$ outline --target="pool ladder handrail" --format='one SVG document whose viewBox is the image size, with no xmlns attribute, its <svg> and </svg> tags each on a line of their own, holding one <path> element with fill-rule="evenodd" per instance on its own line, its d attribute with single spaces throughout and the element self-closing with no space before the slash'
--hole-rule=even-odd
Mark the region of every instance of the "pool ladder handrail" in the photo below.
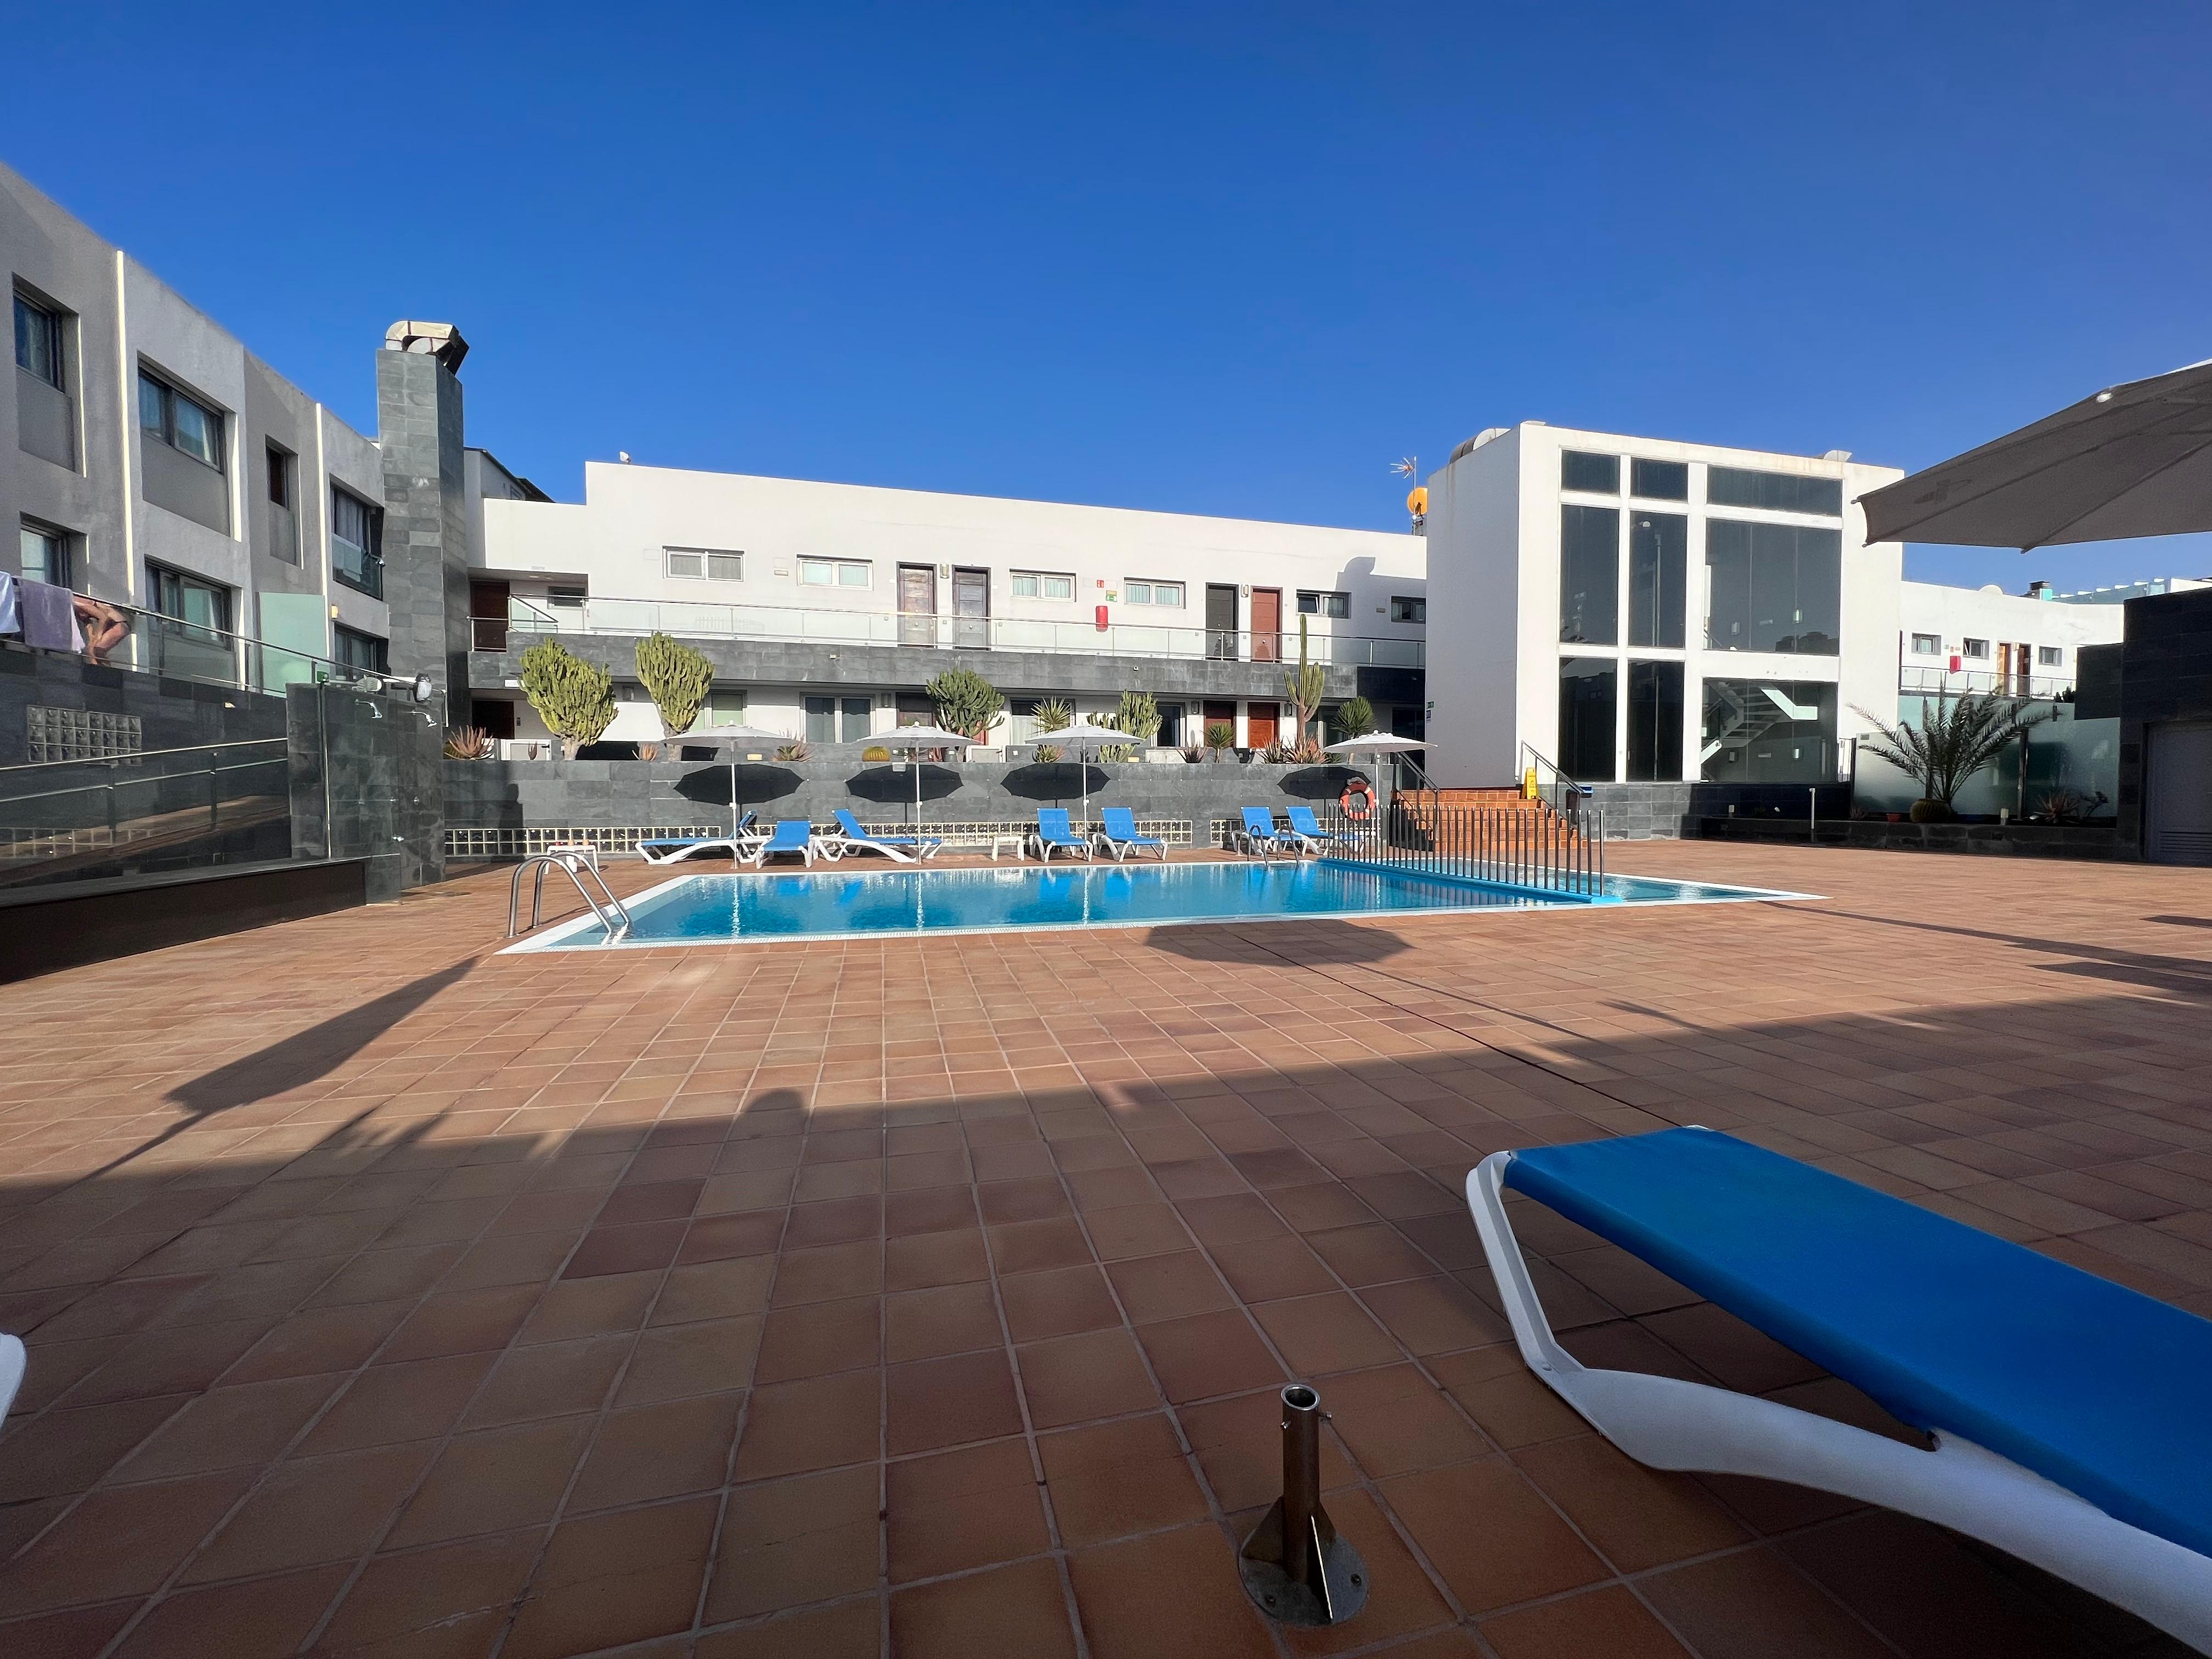
<svg viewBox="0 0 2212 1659">
<path fill-rule="evenodd" d="M 543 891 L 547 867 L 558 867 L 568 874 L 611 940 L 629 930 L 632 921 L 622 902 L 612 894 L 596 865 L 573 853 L 548 853 L 529 855 L 516 866 L 511 882 L 507 938 L 512 939 L 526 931 L 534 931 L 541 925 Z M 519 927 L 521 883 L 525 872 L 534 871 L 530 927 L 526 930 Z M 605 899 L 595 898 L 584 882 L 580 872 L 588 869 Z"/>
</svg>

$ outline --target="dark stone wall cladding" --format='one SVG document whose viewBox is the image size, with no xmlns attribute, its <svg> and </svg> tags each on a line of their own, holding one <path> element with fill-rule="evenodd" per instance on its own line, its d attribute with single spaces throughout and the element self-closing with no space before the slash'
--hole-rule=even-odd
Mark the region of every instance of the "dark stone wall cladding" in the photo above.
<svg viewBox="0 0 2212 1659">
<path fill-rule="evenodd" d="M 730 768 L 722 763 L 577 760 L 574 762 L 444 762 L 447 818 L 453 828 L 727 826 L 730 807 Z M 1336 816 L 1338 797 L 1354 772 L 1343 767 L 1178 763 L 1092 763 L 1089 769 L 1091 806 L 1130 806 L 1138 817 L 1191 819 L 1198 839 L 1206 839 L 1212 819 L 1235 819 L 1243 805 L 1309 805 L 1325 821 Z M 904 821 L 912 817 L 915 776 L 889 763 L 811 761 L 738 764 L 738 799 L 763 818 L 800 817 L 827 824 L 840 806 L 869 823 Z M 1039 807 L 1079 807 L 1082 797 L 1077 766 L 1069 763 L 922 763 L 922 818 L 933 822 L 1032 821 Z"/>
</svg>

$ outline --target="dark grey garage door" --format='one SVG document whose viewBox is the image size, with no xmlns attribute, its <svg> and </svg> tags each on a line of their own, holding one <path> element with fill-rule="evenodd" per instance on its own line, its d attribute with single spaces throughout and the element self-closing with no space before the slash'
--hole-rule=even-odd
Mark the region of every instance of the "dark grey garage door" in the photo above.
<svg viewBox="0 0 2212 1659">
<path fill-rule="evenodd" d="M 2146 773 L 2145 813 L 2145 852 L 2151 862 L 2212 866 L 2212 722 L 2166 722 L 2149 727 Z"/>
</svg>

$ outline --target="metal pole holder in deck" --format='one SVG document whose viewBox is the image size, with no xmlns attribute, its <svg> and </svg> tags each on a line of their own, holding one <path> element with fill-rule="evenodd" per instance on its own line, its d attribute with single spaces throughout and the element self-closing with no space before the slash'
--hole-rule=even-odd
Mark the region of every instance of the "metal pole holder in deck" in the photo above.
<svg viewBox="0 0 2212 1659">
<path fill-rule="evenodd" d="M 1238 1563 L 1247 1595 L 1267 1615 L 1288 1626 L 1318 1626 L 1343 1623 L 1363 1609 L 1369 1592 L 1367 1567 L 1352 1545 L 1336 1533 L 1321 1502 L 1319 1461 L 1321 1412 L 1319 1394 L 1310 1385 L 1291 1382 L 1282 1389 L 1284 1492 L 1243 1545 Z"/>
</svg>

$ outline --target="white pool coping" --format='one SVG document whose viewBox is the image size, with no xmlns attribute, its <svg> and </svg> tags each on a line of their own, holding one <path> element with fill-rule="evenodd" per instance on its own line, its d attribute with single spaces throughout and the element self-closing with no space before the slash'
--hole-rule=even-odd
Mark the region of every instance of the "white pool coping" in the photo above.
<svg viewBox="0 0 2212 1659">
<path fill-rule="evenodd" d="M 1262 914 L 1233 912 L 1200 916 L 1047 922 L 998 922 L 980 925 L 893 930 L 869 929 L 764 933 L 723 938 L 644 939 L 621 938 L 580 945 L 568 942 L 600 926 L 598 918 L 587 911 L 506 945 L 496 955 L 711 947 L 801 943 L 913 940 L 1004 933 L 1026 933 L 1194 926 L 1240 926 L 1335 920 L 1415 919 L 1425 916 L 1545 913 L 1567 910 L 1602 914 L 1618 909 L 1816 900 L 1825 896 L 1777 890 L 1732 888 L 1723 893 L 1679 898 L 1626 898 L 1601 905 L 1567 896 L 1551 901 L 1529 895 L 1517 902 Z M 953 878 L 988 872 L 969 869 L 874 868 L 862 870 L 690 871 L 624 898 L 623 906 L 633 911 L 694 882 L 739 880 L 797 875 L 855 879 L 895 876 L 913 879 Z M 1001 875 L 1065 873 L 1076 868 L 1134 874 L 1129 866 L 1090 865 L 1000 870 Z M 1407 870 L 1405 874 L 1464 885 L 1480 884 L 1433 871 Z M 1624 879 L 1673 881 L 1682 878 L 1627 875 Z M 1686 884 L 1718 888 L 1725 884 L 1698 882 Z M 1368 866 L 1389 873 L 1389 866 Z"/>
</svg>

